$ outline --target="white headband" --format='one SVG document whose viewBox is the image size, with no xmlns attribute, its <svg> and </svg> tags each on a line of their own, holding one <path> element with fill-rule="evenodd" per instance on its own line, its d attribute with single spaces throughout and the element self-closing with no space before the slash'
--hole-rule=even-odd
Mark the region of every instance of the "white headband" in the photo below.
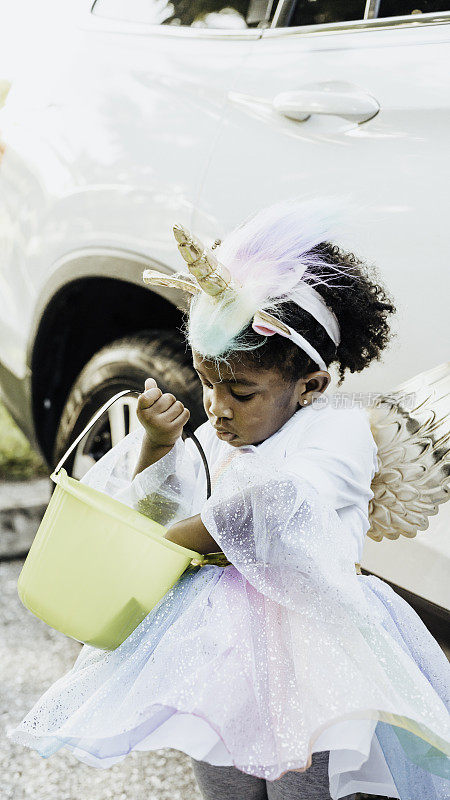
<svg viewBox="0 0 450 800">
<path fill-rule="evenodd" d="M 336 346 L 340 344 L 340 331 L 338 321 L 336 316 L 327 305 L 325 301 L 316 289 L 302 280 L 288 298 L 311 314 L 323 327 Z"/>
<path fill-rule="evenodd" d="M 321 296 L 313 287 L 301 281 L 295 291 L 291 293 L 289 299 L 308 312 L 322 325 L 336 346 L 340 344 L 340 332 L 338 322 L 334 313 L 330 310 Z M 324 361 L 316 349 L 300 334 L 288 325 L 264 311 L 257 311 L 253 318 L 252 327 L 258 334 L 270 336 L 276 333 L 289 339 L 306 352 L 314 362 L 318 364 L 321 369 L 326 371 L 327 367 Z"/>
</svg>

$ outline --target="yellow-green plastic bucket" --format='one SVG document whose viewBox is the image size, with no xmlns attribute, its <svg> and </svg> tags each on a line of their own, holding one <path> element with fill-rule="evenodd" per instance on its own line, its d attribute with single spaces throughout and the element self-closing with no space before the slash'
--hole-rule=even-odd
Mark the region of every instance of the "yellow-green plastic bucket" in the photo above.
<svg viewBox="0 0 450 800">
<path fill-rule="evenodd" d="M 71 446 L 51 476 L 56 486 L 24 564 L 18 580 L 18 594 L 25 607 L 53 628 L 80 642 L 107 650 L 113 650 L 123 642 L 174 584 L 191 563 L 202 564 L 205 556 L 164 539 L 165 527 L 106 494 L 69 477 L 61 465 L 104 411 L 118 398 L 130 392 L 124 391 L 117 394 L 103 406 Z"/>
</svg>

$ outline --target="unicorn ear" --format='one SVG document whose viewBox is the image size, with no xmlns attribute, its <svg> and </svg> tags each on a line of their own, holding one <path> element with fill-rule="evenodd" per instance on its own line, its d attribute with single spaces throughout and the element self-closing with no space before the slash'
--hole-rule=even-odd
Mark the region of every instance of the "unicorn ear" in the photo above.
<svg viewBox="0 0 450 800">
<path fill-rule="evenodd" d="M 168 286 L 168 287 L 180 289 L 194 295 L 199 293 L 200 289 L 192 275 L 182 273 L 170 274 L 163 273 L 150 269 L 146 269 L 143 273 L 143 282 L 149 285 Z"/>
<path fill-rule="evenodd" d="M 259 309 L 254 315 L 252 323 L 252 327 L 254 330 L 262 335 L 271 336 L 277 333 L 286 337 L 291 337 L 291 330 L 279 320 L 274 317 L 270 314 Z"/>
<path fill-rule="evenodd" d="M 229 271 L 215 257 L 210 249 L 206 247 L 186 229 L 180 225 L 174 225 L 173 230 L 175 238 L 178 244 L 178 248 L 188 266 L 190 273 L 194 276 L 202 290 L 210 296 L 216 297 L 227 291 L 233 291 L 231 276 Z"/>
</svg>

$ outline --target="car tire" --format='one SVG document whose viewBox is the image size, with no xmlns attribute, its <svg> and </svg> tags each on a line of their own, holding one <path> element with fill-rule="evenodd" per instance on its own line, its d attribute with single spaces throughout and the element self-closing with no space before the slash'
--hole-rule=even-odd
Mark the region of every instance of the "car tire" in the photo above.
<svg viewBox="0 0 450 800">
<path fill-rule="evenodd" d="M 154 377 L 162 391 L 170 391 L 191 411 L 190 424 L 194 429 L 206 419 L 202 404 L 202 393 L 201 386 L 183 342 L 173 332 L 157 331 L 148 331 L 143 333 L 117 340 L 99 350 L 84 367 L 74 384 L 65 402 L 56 437 L 54 451 L 54 465 L 58 462 L 70 445 L 104 403 L 116 393 L 126 388 L 142 391 L 146 377 Z M 106 412 L 82 441 L 64 465 L 68 473 L 79 478 L 130 430 L 139 425 L 134 413 L 137 398 L 125 398 L 118 401 L 120 413 L 115 405 Z"/>
</svg>

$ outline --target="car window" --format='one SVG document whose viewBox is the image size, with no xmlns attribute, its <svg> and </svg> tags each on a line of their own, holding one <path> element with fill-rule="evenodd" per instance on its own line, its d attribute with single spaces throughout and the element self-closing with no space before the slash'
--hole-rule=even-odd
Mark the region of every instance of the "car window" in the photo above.
<svg viewBox="0 0 450 800">
<path fill-rule="evenodd" d="M 296 26 L 302 26 L 364 19 L 365 4 L 365 0 L 297 0 L 290 11 L 284 19 L 283 24 L 291 27 Z"/>
<path fill-rule="evenodd" d="M 199 0 L 135 0 L 96 0 L 92 7 L 92 13 L 98 16 L 132 22 L 139 22 L 156 25 L 173 25 L 195 27 L 227 29 L 244 29 L 250 27 L 255 27 L 271 21 L 276 3 L 265 0 Z"/>
<path fill-rule="evenodd" d="M 446 11 L 450 11 L 450 4 L 449 0 L 380 0 L 377 17 L 387 17 L 403 15 L 411 15 Z"/>
</svg>

